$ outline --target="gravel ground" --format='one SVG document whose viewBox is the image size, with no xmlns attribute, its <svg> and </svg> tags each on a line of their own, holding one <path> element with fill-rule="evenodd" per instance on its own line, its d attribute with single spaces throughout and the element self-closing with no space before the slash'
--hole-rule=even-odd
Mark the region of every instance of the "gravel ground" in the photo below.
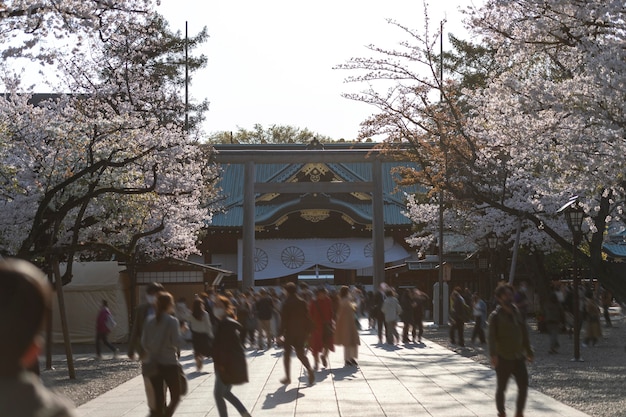
<svg viewBox="0 0 626 417">
<path fill-rule="evenodd" d="M 67 363 L 65 359 L 65 351 L 62 345 L 55 345 L 53 349 L 53 355 L 62 355 L 63 361 L 53 361 L 51 370 L 45 370 L 45 359 L 40 358 L 41 376 L 45 386 L 52 388 L 71 400 L 75 405 L 79 406 L 133 378 L 141 374 L 141 368 L 139 362 L 130 360 L 126 354 L 127 350 L 127 345 L 115 345 L 121 352 L 118 358 L 114 358 L 110 351 L 104 347 L 102 359 L 96 359 L 94 345 L 72 345 L 74 359 L 75 379 L 69 379 Z"/>
<path fill-rule="evenodd" d="M 538 333 L 535 322 L 529 322 L 531 330 L 531 342 L 535 350 L 535 361 L 529 365 L 530 387 L 588 414 L 594 417 L 617 417 L 626 415 L 626 396 L 623 391 L 626 386 L 626 320 L 618 320 L 612 328 L 603 328 L 603 339 L 594 347 L 581 347 L 582 362 L 573 362 L 573 340 L 566 334 L 560 335 L 560 354 L 548 354 L 548 334 Z M 95 359 L 92 345 L 75 345 L 72 352 L 80 358 L 75 360 L 76 380 L 69 380 L 66 361 L 53 362 L 54 370 L 42 370 L 41 374 L 45 385 L 63 394 L 79 406 L 130 379 L 141 374 L 139 364 L 125 356 L 126 346 L 118 345 L 121 354 L 117 359 L 107 352 L 101 360 Z M 486 346 L 470 343 L 471 326 L 467 324 L 465 332 L 466 348 L 451 345 L 448 341 L 448 327 L 426 328 L 424 338 L 436 343 L 487 366 L 490 366 Z M 54 354 L 64 354 L 63 346 L 55 346 Z M 516 390 L 515 384 L 511 382 L 508 390 Z M 584 330 L 580 337 L 584 338 Z"/>
<path fill-rule="evenodd" d="M 574 355 L 573 339 L 566 334 L 559 335 L 560 348 L 558 354 L 549 354 L 549 335 L 538 332 L 536 322 L 529 322 L 531 343 L 535 352 L 535 361 L 529 365 L 530 387 L 594 417 L 626 417 L 626 396 L 623 391 L 626 386 L 626 320 L 614 321 L 614 326 L 610 328 L 603 328 L 603 337 L 595 347 L 580 347 L 581 362 L 573 361 Z M 488 347 L 477 344 L 469 342 L 473 325 L 466 325 L 465 336 L 466 347 L 462 348 L 449 343 L 448 327 L 426 329 L 423 337 L 489 367 Z M 509 384 L 509 391 L 517 392 L 515 384 L 513 380 Z M 584 339 L 584 325 L 580 340 Z"/>
</svg>

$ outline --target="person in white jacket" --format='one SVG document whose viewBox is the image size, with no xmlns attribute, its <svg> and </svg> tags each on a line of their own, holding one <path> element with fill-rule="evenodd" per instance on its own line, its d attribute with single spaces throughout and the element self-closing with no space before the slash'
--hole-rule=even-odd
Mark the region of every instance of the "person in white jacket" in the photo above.
<svg viewBox="0 0 626 417">
<path fill-rule="evenodd" d="M 389 289 L 385 293 L 386 297 L 381 308 L 383 314 L 385 318 L 386 328 L 386 340 L 388 344 L 400 344 L 400 338 L 397 329 L 397 322 L 399 321 L 402 310 L 401 306 L 393 290 Z"/>
<path fill-rule="evenodd" d="M 197 370 L 200 371 L 203 366 L 203 358 L 212 356 L 212 346 L 214 335 L 211 321 L 208 313 L 205 309 L 204 303 L 201 298 L 196 298 L 193 303 L 192 308 L 192 312 L 189 318 L 189 325 L 192 343 Z"/>
</svg>

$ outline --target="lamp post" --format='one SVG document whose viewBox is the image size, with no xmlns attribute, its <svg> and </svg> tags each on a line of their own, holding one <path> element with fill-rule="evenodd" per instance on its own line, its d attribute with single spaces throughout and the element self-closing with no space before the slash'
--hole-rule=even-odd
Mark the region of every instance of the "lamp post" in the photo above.
<svg viewBox="0 0 626 417">
<path fill-rule="evenodd" d="M 494 253 L 497 246 L 498 237 L 495 232 L 491 232 L 487 235 L 486 239 L 489 250 L 489 283 L 490 289 L 488 293 L 489 297 L 489 302 L 493 299 L 492 295 L 495 287 L 493 280 L 494 275 L 493 271 Z"/>
<path fill-rule="evenodd" d="M 557 211 L 557 213 L 564 213 L 568 227 L 572 233 L 573 241 L 572 255 L 573 257 L 573 292 L 574 326 L 574 356 L 573 361 L 582 361 L 580 354 L 580 329 L 581 325 L 580 306 L 580 295 L 579 293 L 580 279 L 577 263 L 577 259 L 576 254 L 578 245 L 582 242 L 582 224 L 584 216 L 584 211 L 578 203 L 578 196 L 573 196 L 568 202 Z"/>
</svg>

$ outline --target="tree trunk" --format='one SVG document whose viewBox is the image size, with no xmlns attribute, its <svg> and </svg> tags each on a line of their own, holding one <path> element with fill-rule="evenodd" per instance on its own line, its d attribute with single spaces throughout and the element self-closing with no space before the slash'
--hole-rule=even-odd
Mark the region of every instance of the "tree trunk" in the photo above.
<svg viewBox="0 0 626 417">
<path fill-rule="evenodd" d="M 46 355 L 45 370 L 53 370 L 52 363 L 52 315 L 48 314 L 46 318 L 46 326 L 45 347 Z"/>
<path fill-rule="evenodd" d="M 598 278 L 603 287 L 611 291 L 616 298 L 620 300 L 626 299 L 626 280 L 623 279 L 625 271 L 622 263 L 610 262 L 603 259 L 603 249 L 604 235 L 607 226 L 606 219 L 610 213 L 611 207 L 610 200 L 614 195 L 607 195 L 600 198 L 599 210 L 593 220 L 597 231 L 592 236 L 589 242 L 589 256 L 581 252 L 576 253 L 590 269 L 593 276 Z"/>
<path fill-rule="evenodd" d="M 61 277 L 59 262 L 58 258 L 54 257 L 52 260 L 52 265 L 54 272 L 56 289 L 57 293 L 59 310 L 64 341 L 65 350 L 68 367 L 69 379 L 76 379 L 76 376 L 73 361 L 73 357 L 71 347 L 71 342 L 69 338 L 69 331 L 67 323 L 63 293 L 63 287 Z"/>
<path fill-rule="evenodd" d="M 132 326 L 134 322 L 135 318 L 136 302 L 136 291 L 137 281 L 135 263 L 134 257 L 129 257 L 130 261 L 127 264 L 127 271 L 129 275 L 130 281 L 130 304 L 129 325 L 128 327 L 131 332 L 132 330 Z M 130 333 L 128 336 L 128 340 L 130 340 Z"/>
</svg>

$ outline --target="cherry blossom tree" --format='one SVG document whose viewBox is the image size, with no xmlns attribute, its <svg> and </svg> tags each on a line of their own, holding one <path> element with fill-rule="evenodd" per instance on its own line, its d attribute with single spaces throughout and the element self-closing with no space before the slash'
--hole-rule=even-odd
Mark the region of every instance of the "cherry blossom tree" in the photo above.
<svg viewBox="0 0 626 417">
<path fill-rule="evenodd" d="M 32 39 L 19 48 L 4 50 L 5 56 L 39 58 L 44 54 L 55 64 L 59 93 L 55 98 L 34 105 L 29 94 L 14 77 L 5 77 L 3 83 L 8 94 L 0 102 L 0 143 L 6 148 L 0 165 L 3 169 L 3 204 L 1 244 L 4 252 L 30 259 L 51 253 L 71 260 L 76 252 L 83 254 L 114 253 L 128 259 L 138 254 L 145 259 L 172 256 L 185 257 L 196 250 L 196 241 L 204 225 L 210 220 L 216 170 L 210 163 L 210 148 L 201 145 L 194 137 L 193 125 L 184 122 L 187 109 L 180 93 L 184 40 L 169 31 L 163 19 L 155 13 L 149 1 L 89 2 L 61 1 L 42 4 L 28 12 L 20 8 L 21 2 L 10 2 L 0 14 L 1 34 L 22 30 Z M 45 43 L 44 35 L 77 37 L 80 32 L 85 35 L 72 54 L 60 54 L 53 48 L 34 46 Z M 205 64 L 205 57 L 190 60 L 191 70 Z M 206 35 L 205 31 L 191 41 L 192 46 L 202 42 Z M 199 118 L 205 109 L 205 102 L 197 107 Z M 36 49 L 36 56 L 29 51 Z"/>
<path fill-rule="evenodd" d="M 601 247 L 607 229 L 622 227 L 623 175 L 624 134 L 623 63 L 621 59 L 624 39 L 623 5 L 615 1 L 519 1 L 489 0 L 481 8 L 470 10 L 469 23 L 492 65 L 484 66 L 481 84 L 469 85 L 463 74 L 447 72 L 442 77 L 439 44 L 439 30 L 431 31 L 427 24 L 423 33 L 392 21 L 408 38 L 393 49 L 370 46 L 372 57 L 353 59 L 340 67 L 357 73 L 349 81 L 369 84 L 367 91 L 346 97 L 374 105 L 379 110 L 362 124 L 362 138 L 382 134 L 389 149 L 406 149 L 423 168 L 418 172 L 404 171 L 405 181 L 424 185 L 425 194 L 410 198 L 407 213 L 421 228 L 411 240 L 414 244 L 426 247 L 436 241 L 436 211 L 442 191 L 446 208 L 445 226 L 475 241 L 492 230 L 511 240 L 521 220 L 521 243 L 534 250 L 551 251 L 558 247 L 572 251 L 571 235 L 557 209 L 573 195 L 578 195 L 586 213 L 586 240 L 595 273 L 602 276 Z"/>
<path fill-rule="evenodd" d="M 520 189 L 525 186 L 534 201 L 535 210 L 550 213 L 566 200 L 564 196 L 571 193 L 579 196 L 588 216 L 586 222 L 589 232 L 588 244 L 594 271 L 601 275 L 603 271 L 601 246 L 608 229 L 623 229 L 624 169 L 622 158 L 625 148 L 623 84 L 625 80 L 621 56 L 624 42 L 623 4 L 615 1 L 553 1 L 528 1 L 515 2 L 490 1 L 472 15 L 472 25 L 491 47 L 497 50 L 496 59 L 506 70 L 473 97 L 473 105 L 480 110 L 472 120 L 472 130 L 476 137 L 494 149 L 500 148 L 511 149 L 508 164 Z M 540 216 L 546 231 L 556 230 L 548 216 Z M 570 239 L 568 233 L 558 233 L 567 240 L 558 242 L 567 247 Z M 491 152 L 484 157 L 494 157 Z"/>
<path fill-rule="evenodd" d="M 24 0 L 7 0 L 0 3 L 0 37 L 4 45 L 1 55 L 3 59 L 21 57 L 40 59 L 52 63 L 60 53 L 68 53 L 62 49 L 68 45 L 62 40 L 69 40 L 74 46 L 74 53 L 78 53 L 85 37 L 98 37 L 104 40 L 118 28 L 119 19 L 128 16 L 141 18 L 153 12 L 154 0 L 43 0 L 35 2 Z"/>
<path fill-rule="evenodd" d="M 31 2 L 10 0 L 0 4 L 0 51 L 6 71 L 0 82 L 6 92 L 0 100 L 0 181 L 2 192 L 0 222 L 0 250 L 5 253 L 45 264 L 55 276 L 70 379 L 75 377 L 63 301 L 62 284 L 71 280 L 73 259 L 77 256 L 92 258 L 115 255 L 132 265 L 137 261 L 169 256 L 185 257 L 196 250 L 196 242 L 206 222 L 210 221 L 216 171 L 209 161 L 210 148 L 199 145 L 196 126 L 206 108 L 206 103 L 190 106 L 181 98 L 181 87 L 187 80 L 181 75 L 186 66 L 192 72 L 207 62 L 203 56 L 183 60 L 186 45 L 192 48 L 206 39 L 206 31 L 188 40 L 169 30 L 164 20 L 154 10 L 152 0 L 68 0 Z M 31 90 L 20 85 L 20 77 L 7 70 L 7 61 L 25 59 L 42 66 L 49 79 L 46 84 L 56 95 L 35 104 Z M 60 260 L 67 260 L 67 268 L 62 278 L 59 267 Z"/>
</svg>

